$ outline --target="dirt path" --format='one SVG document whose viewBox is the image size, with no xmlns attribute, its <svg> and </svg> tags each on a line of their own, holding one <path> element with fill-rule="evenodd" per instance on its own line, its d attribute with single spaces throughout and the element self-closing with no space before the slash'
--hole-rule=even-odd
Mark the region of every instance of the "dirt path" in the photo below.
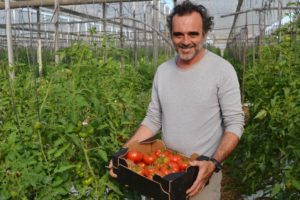
<svg viewBox="0 0 300 200">
<path fill-rule="evenodd" d="M 228 168 L 225 167 L 223 171 L 223 173 L 221 197 L 222 200 L 242 200 L 241 195 L 242 195 L 238 188 L 237 187 L 236 188 L 237 184 L 229 175 L 228 176 L 229 172 Z"/>
</svg>

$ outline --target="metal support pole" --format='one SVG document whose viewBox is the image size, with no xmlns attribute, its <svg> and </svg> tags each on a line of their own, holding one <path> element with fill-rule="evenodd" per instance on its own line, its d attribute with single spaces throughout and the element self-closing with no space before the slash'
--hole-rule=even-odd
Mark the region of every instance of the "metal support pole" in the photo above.
<svg viewBox="0 0 300 200">
<path fill-rule="evenodd" d="M 59 4 L 58 0 L 55 0 L 55 7 L 54 5 L 55 13 L 55 40 L 55 63 L 58 64 L 59 62 L 59 55 L 57 54 L 59 49 L 58 43 L 59 35 Z"/>
<path fill-rule="evenodd" d="M 137 47 L 137 34 L 136 25 L 136 21 L 134 20 L 133 22 L 133 26 L 134 40 L 134 67 L 137 67 L 137 50 L 138 52 Z M 133 11 L 132 15 L 133 13 L 133 20 L 134 18 L 135 20 L 136 13 L 136 5 L 134 1 L 132 4 Z"/>
<path fill-rule="evenodd" d="M 11 19 L 10 4 L 9 0 L 5 0 L 5 4 L 6 18 L 6 26 L 7 44 L 8 54 L 9 72 L 10 78 L 13 79 L 15 78 L 14 61 L 13 53 L 12 40 L 11 23 Z"/>
<path fill-rule="evenodd" d="M 157 66 L 158 62 L 158 37 L 157 33 L 153 30 L 152 36 L 153 42 L 153 65 L 156 66 Z M 153 9 L 152 7 L 153 13 L 153 26 L 157 31 L 158 29 L 158 0 L 153 0 Z"/>
<path fill-rule="evenodd" d="M 43 70 L 42 61 L 42 48 L 41 33 L 40 16 L 40 7 L 38 7 L 37 10 L 37 25 L 38 41 L 37 55 L 38 59 L 39 73 L 40 78 L 41 76 L 42 78 L 42 68 Z"/>
<path fill-rule="evenodd" d="M 124 48 L 123 27 L 123 7 L 122 2 L 119 2 L 120 16 L 120 48 L 122 49 Z M 120 65 L 121 70 L 125 70 L 124 69 L 125 60 L 123 55 L 121 55 L 121 64 L 120 62 L 121 67 Z"/>
</svg>

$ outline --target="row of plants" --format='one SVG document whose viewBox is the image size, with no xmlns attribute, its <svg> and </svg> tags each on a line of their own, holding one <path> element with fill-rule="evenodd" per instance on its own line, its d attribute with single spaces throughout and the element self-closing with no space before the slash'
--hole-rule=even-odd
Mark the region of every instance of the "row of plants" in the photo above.
<svg viewBox="0 0 300 200">
<path fill-rule="evenodd" d="M 244 80 L 245 93 L 244 95 L 245 101 L 249 106 L 250 116 L 246 125 L 244 134 L 238 147 L 228 164 L 232 167 L 230 172 L 235 177 L 238 182 L 243 183 L 241 190 L 247 194 L 253 194 L 260 190 L 264 193 L 264 197 L 272 199 L 300 199 L 300 114 L 300 59 L 299 55 L 300 49 L 300 18 L 293 23 L 285 26 L 269 37 L 265 38 L 265 46 L 258 47 L 255 51 L 250 50 L 247 52 L 257 52 L 256 55 L 249 54 L 248 60 L 252 60 L 254 55 L 256 60 L 247 64 L 244 78 L 242 64 L 236 64 L 238 67 L 239 77 Z"/>
<path fill-rule="evenodd" d="M 60 51 L 61 62 L 57 65 L 51 64 L 47 65 L 43 77 L 34 76 L 34 64 L 27 63 L 16 66 L 16 77 L 13 81 L 9 79 L 6 62 L 1 62 L 0 77 L 0 168 L 0 200 L 13 199 L 50 199 L 138 199 L 138 195 L 124 187 L 119 187 L 117 183 L 109 177 L 107 168 L 110 158 L 131 135 L 138 126 L 144 116 L 149 100 L 152 79 L 155 69 L 150 62 L 142 58 L 138 59 L 138 66 L 133 67 L 131 58 L 128 52 L 111 46 L 104 49 L 96 44 L 92 45 L 81 43 L 75 43 L 70 47 Z M 120 57 L 125 57 L 125 66 L 120 66 Z"/>
</svg>

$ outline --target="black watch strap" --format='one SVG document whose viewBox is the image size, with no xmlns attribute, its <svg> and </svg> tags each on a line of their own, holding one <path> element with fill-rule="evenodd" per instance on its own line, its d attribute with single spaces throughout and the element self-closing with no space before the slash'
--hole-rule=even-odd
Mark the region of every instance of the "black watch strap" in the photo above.
<svg viewBox="0 0 300 200">
<path fill-rule="evenodd" d="M 222 168 L 222 164 L 214 158 L 212 157 L 208 159 L 210 160 L 209 161 L 213 162 L 215 166 L 215 172 L 219 172 Z"/>
</svg>

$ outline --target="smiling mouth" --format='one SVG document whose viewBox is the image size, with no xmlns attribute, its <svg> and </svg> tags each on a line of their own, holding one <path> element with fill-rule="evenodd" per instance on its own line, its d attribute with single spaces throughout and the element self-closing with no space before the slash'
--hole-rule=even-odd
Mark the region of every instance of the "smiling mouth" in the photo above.
<svg viewBox="0 0 300 200">
<path fill-rule="evenodd" d="M 179 48 L 184 49 L 190 49 L 195 47 L 195 45 L 187 45 L 189 46 L 183 45 L 178 45 Z"/>
<path fill-rule="evenodd" d="M 189 53 L 193 48 L 194 47 L 189 47 L 187 48 L 188 47 L 181 48 L 183 47 L 179 47 L 182 53 Z"/>
</svg>

